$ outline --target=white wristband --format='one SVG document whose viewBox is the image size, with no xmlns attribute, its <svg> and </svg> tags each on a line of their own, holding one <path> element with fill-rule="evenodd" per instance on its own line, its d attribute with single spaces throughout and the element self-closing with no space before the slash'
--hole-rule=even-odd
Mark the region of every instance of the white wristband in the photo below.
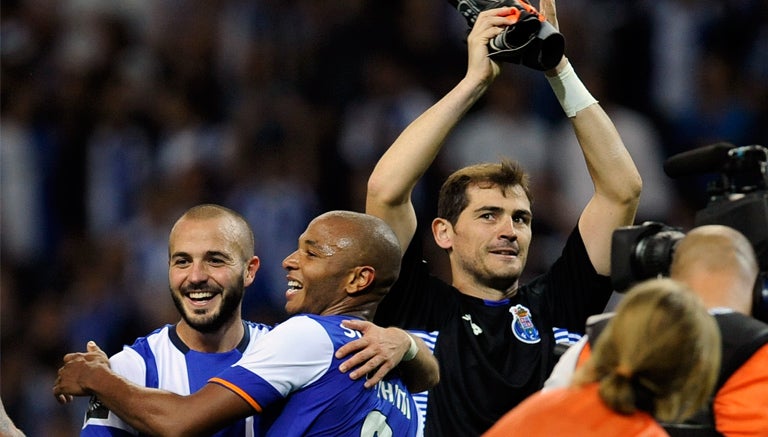
<svg viewBox="0 0 768 437">
<path fill-rule="evenodd" d="M 418 352 L 418 347 L 413 337 L 409 334 L 408 335 L 410 341 L 410 345 L 408 350 L 405 354 L 402 359 L 402 361 L 410 361 L 414 359 Z"/>
<path fill-rule="evenodd" d="M 555 76 L 546 76 L 560 104 L 568 117 L 574 117 L 577 112 L 593 104 L 598 102 L 589 92 L 576 74 L 571 64 L 567 63 L 564 69 Z"/>
</svg>

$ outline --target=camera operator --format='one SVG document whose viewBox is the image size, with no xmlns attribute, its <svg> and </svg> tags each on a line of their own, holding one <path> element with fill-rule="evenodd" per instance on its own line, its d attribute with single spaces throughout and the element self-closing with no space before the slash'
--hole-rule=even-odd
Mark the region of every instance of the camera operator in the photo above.
<svg viewBox="0 0 768 437">
<path fill-rule="evenodd" d="M 750 316 L 754 289 L 758 278 L 759 268 L 752 244 L 742 233 L 730 227 L 721 225 L 702 225 L 693 229 L 676 244 L 670 267 L 670 277 L 686 284 L 704 301 L 710 313 L 714 315 L 722 335 L 723 351 L 720 375 L 710 407 L 685 424 L 669 424 L 665 426 L 670 435 L 688 435 L 705 436 L 716 435 L 765 436 L 768 429 L 768 325 Z M 588 321 L 587 336 L 566 351 L 545 384 L 544 390 L 569 384 L 573 372 L 588 356 L 590 347 L 607 321 L 608 315 Z"/>
</svg>

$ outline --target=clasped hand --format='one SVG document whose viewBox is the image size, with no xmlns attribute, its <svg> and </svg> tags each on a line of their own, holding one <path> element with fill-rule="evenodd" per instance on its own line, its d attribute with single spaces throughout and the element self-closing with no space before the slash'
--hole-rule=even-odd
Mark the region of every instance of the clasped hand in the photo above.
<svg viewBox="0 0 768 437">
<path fill-rule="evenodd" d="M 63 360 L 64 364 L 58 369 L 58 375 L 53 388 L 53 393 L 59 403 L 64 404 L 71 402 L 74 396 L 85 396 L 90 394 L 87 389 L 84 383 L 86 377 L 97 368 L 101 367 L 109 369 L 109 361 L 107 356 L 93 341 L 89 341 L 87 345 L 87 352 L 70 353 L 65 355 Z"/>
</svg>

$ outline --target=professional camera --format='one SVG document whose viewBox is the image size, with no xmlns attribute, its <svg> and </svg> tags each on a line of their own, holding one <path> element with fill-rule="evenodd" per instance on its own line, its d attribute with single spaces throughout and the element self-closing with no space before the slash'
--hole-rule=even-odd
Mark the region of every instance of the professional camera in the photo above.
<svg viewBox="0 0 768 437">
<path fill-rule="evenodd" d="M 611 274 L 612 286 L 616 291 L 623 292 L 637 282 L 653 277 L 669 275 L 669 269 L 676 244 L 686 235 L 681 228 L 673 227 L 657 222 L 648 221 L 640 225 L 623 227 L 615 230 L 612 237 L 611 260 Z"/>
<path fill-rule="evenodd" d="M 461 14 L 467 21 L 470 27 L 474 25 L 478 14 L 484 10 L 506 6 L 513 7 L 510 17 L 512 23 L 501 33 L 489 42 L 489 56 L 496 61 L 520 64 L 541 71 L 549 70 L 558 64 L 564 52 L 565 41 L 563 36 L 532 6 L 523 0 L 448 0 Z"/>
<path fill-rule="evenodd" d="M 759 145 L 736 147 L 729 143 L 717 143 L 670 157 L 664 164 L 665 173 L 672 178 L 710 173 L 718 173 L 719 177 L 710 182 L 706 190 L 709 198 L 707 205 L 696 213 L 694 226 L 717 224 L 731 227 L 741 232 L 753 245 L 761 272 L 755 287 L 755 294 L 753 302 L 753 316 L 768 322 L 768 170 L 768 149 Z M 633 284 L 648 278 L 668 275 L 671 261 L 677 243 L 685 235 L 682 229 L 655 222 L 646 222 L 640 225 L 620 228 L 613 233 L 611 260 L 611 277 L 613 288 L 618 292 L 623 292 Z"/>
</svg>

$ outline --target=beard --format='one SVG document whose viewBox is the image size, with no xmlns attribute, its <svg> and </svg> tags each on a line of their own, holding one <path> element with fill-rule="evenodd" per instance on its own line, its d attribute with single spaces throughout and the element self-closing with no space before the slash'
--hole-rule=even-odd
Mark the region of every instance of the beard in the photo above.
<svg viewBox="0 0 768 437">
<path fill-rule="evenodd" d="M 221 304 L 215 309 L 211 311 L 206 309 L 194 310 L 190 313 L 183 304 L 182 299 L 183 294 L 189 291 L 202 291 L 211 290 L 209 286 L 195 287 L 186 287 L 178 294 L 171 291 L 172 298 L 175 306 L 185 322 L 195 330 L 204 333 L 215 333 L 234 318 L 242 301 L 244 293 L 244 287 L 241 283 L 241 285 L 223 290 L 219 289 L 213 289 L 219 291 L 222 298 Z"/>
<path fill-rule="evenodd" d="M 507 267 L 503 267 L 495 266 L 490 263 L 484 263 L 482 259 L 473 258 L 469 259 L 460 257 L 458 265 L 465 275 L 472 278 L 478 284 L 504 293 L 513 288 L 518 284 L 525 263 L 525 259 L 521 259 L 521 266 L 516 268 L 511 266 Z"/>
</svg>

